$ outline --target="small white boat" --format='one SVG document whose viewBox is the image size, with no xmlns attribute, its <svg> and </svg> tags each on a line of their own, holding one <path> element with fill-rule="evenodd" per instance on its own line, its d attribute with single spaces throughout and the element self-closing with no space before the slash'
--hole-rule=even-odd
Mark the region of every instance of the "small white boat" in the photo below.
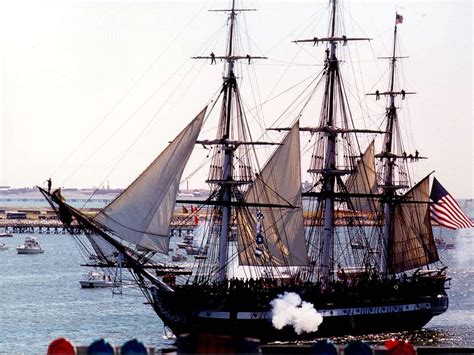
<svg viewBox="0 0 474 355">
<path fill-rule="evenodd" d="M 434 237 L 435 245 L 436 245 L 438 249 L 444 249 L 446 250 L 455 248 L 455 244 L 451 242 L 447 242 L 446 240 L 441 237 Z"/>
<path fill-rule="evenodd" d="M 196 255 L 198 255 L 202 257 L 207 255 L 207 247 L 201 247 L 190 245 L 185 248 L 185 249 L 188 255 L 198 256 Z"/>
<path fill-rule="evenodd" d="M 9 249 L 9 247 L 4 243 L 0 243 L 0 251 L 4 251 Z"/>
<path fill-rule="evenodd" d="M 178 252 L 177 251 L 175 255 L 172 255 L 172 261 L 176 261 L 177 262 L 182 261 L 186 261 L 187 259 L 187 257 L 182 253 Z"/>
<path fill-rule="evenodd" d="M 192 244 L 192 242 L 180 242 L 176 243 L 177 248 L 181 248 L 185 249 L 191 246 Z"/>
<path fill-rule="evenodd" d="M 18 245 L 16 248 L 18 254 L 39 254 L 44 253 L 44 250 L 43 250 L 35 237 L 26 237 L 23 245 Z"/>
<path fill-rule="evenodd" d="M 93 270 L 88 273 L 83 275 L 83 278 L 79 282 L 82 288 L 97 288 L 112 287 L 116 287 L 120 286 L 120 282 L 113 280 L 110 276 L 100 272 Z"/>
<path fill-rule="evenodd" d="M 5 237 L 13 237 L 13 234 L 12 233 L 4 232 L 5 233 L 0 233 L 0 238 Z"/>
<path fill-rule="evenodd" d="M 192 243 L 194 239 L 194 235 L 192 231 L 188 231 L 183 237 L 183 241 L 188 243 Z"/>
</svg>

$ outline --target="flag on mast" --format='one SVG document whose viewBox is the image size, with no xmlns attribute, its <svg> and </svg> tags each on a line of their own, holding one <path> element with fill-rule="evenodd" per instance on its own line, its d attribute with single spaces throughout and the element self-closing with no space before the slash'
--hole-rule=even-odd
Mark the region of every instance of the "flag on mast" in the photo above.
<svg viewBox="0 0 474 355">
<path fill-rule="evenodd" d="M 474 227 L 474 222 L 464 213 L 459 205 L 455 200 L 439 182 L 435 177 L 429 199 L 433 202 L 430 206 L 430 212 L 431 220 L 434 221 L 440 225 L 451 229 L 466 228 Z"/>
<path fill-rule="evenodd" d="M 396 14 L 396 19 L 395 24 L 399 24 L 403 23 L 403 16 L 397 13 Z"/>
</svg>

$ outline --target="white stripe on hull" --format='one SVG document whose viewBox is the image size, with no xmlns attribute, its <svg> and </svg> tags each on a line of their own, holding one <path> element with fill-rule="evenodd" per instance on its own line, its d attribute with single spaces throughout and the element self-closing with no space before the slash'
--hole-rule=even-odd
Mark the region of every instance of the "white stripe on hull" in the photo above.
<svg viewBox="0 0 474 355">
<path fill-rule="evenodd" d="M 405 312 L 410 312 L 422 310 L 431 310 L 432 308 L 430 303 L 426 302 L 427 303 L 419 303 L 399 305 L 395 305 L 371 307 L 341 308 L 317 310 L 324 317 L 356 316 L 361 315 L 386 314 Z M 272 319 L 272 312 L 237 312 L 236 319 Z M 230 319 L 230 312 L 199 311 L 198 317 L 203 318 Z"/>
</svg>

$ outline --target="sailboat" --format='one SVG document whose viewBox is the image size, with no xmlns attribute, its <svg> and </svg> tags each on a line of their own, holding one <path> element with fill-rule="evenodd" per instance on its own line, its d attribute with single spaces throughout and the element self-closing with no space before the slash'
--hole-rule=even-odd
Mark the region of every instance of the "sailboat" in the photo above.
<svg viewBox="0 0 474 355">
<path fill-rule="evenodd" d="M 408 157 L 401 153 L 396 100 L 412 93 L 396 89 L 395 74 L 397 59 L 396 47 L 397 23 L 394 30 L 394 43 L 391 61 L 391 79 L 388 90 L 369 94 L 387 98 L 386 126 L 383 131 L 354 127 L 346 101 L 338 51 L 340 46 L 369 39 L 338 34 L 338 1 L 332 1 L 328 36 L 294 41 L 326 45 L 322 84 L 324 89 L 320 120 L 314 127 L 302 127 L 296 119 L 290 127 L 273 127 L 286 133 L 280 142 L 266 142 L 253 140 L 242 103 L 236 63 L 266 58 L 235 53 L 237 15 L 252 9 L 237 8 L 232 0 L 228 15 L 228 40 L 226 54 L 195 57 L 212 61 L 219 59 L 225 63 L 225 72 L 218 100 L 201 111 L 131 185 L 96 215 L 92 217 L 69 205 L 58 190 L 51 192 L 39 188 L 66 226 L 77 223 L 86 234 L 95 237 L 97 252 L 105 245 L 123 260 L 156 313 L 174 334 L 205 333 L 259 338 L 263 341 L 309 339 L 320 336 L 377 333 L 421 328 L 433 317 L 446 311 L 448 306 L 445 284 L 448 280 L 444 267 L 436 267 L 439 258 L 434 241 L 428 209 L 429 176 L 411 187 L 407 172 Z M 210 187 L 209 197 L 198 204 L 207 210 L 201 246 L 207 250 L 206 258 L 196 259 L 191 272 L 183 272 L 155 262 L 154 255 L 168 254 L 170 243 L 170 226 L 184 169 L 196 144 L 213 148 L 207 183 Z M 302 192 L 300 135 L 306 132 L 316 135 L 311 165 L 307 171 L 314 177 L 310 189 Z M 287 322 L 278 322 L 277 302 L 291 297 L 295 312 L 321 316 L 309 320 L 309 325 L 300 325 L 296 315 Z M 203 124 L 220 102 L 217 135 L 211 139 L 200 139 Z M 363 150 L 357 136 L 364 133 L 381 134 L 384 140 L 381 150 L 377 152 L 374 141 Z M 259 146 L 274 147 L 272 155 L 260 169 L 255 149 Z M 303 205 L 310 214 L 305 224 Z"/>
</svg>

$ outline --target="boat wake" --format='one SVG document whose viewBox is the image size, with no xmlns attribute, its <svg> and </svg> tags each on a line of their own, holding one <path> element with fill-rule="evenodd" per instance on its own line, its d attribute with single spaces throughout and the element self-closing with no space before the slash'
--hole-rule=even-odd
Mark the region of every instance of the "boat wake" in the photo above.
<svg viewBox="0 0 474 355">
<path fill-rule="evenodd" d="M 286 342 L 274 342 L 280 344 L 312 344 L 318 341 L 326 339 L 336 344 L 346 344 L 351 342 L 360 340 L 372 345 L 384 345 L 385 341 L 389 339 L 395 339 L 406 340 L 415 346 L 429 346 L 446 345 L 459 346 L 461 339 L 457 339 L 449 331 L 441 329 L 423 329 L 412 331 L 395 332 L 375 334 L 368 334 L 357 336 L 347 335 L 347 336 L 323 338 L 316 338 L 310 341 Z"/>
</svg>

